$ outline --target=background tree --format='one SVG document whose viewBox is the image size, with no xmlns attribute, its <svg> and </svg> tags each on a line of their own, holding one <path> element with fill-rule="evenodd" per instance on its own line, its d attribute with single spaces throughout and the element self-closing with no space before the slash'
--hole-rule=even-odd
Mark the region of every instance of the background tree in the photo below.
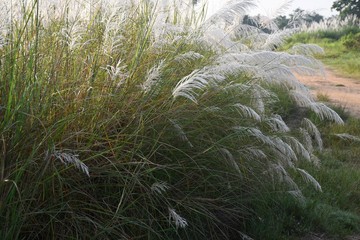
<svg viewBox="0 0 360 240">
<path fill-rule="evenodd" d="M 279 28 L 279 29 L 290 28 L 298 27 L 304 24 L 309 25 L 313 23 L 314 22 L 319 22 L 323 20 L 324 18 L 323 16 L 315 12 L 311 12 L 303 10 L 304 9 L 296 8 L 289 16 L 289 18 L 283 15 L 278 16 L 275 20 L 275 22 Z"/>
<path fill-rule="evenodd" d="M 310 23 L 316 22 L 318 23 L 324 19 L 325 18 L 321 15 L 315 12 L 309 12 L 304 15 L 304 19 L 306 22 L 307 23 L 312 24 Z"/>
<path fill-rule="evenodd" d="M 340 13 L 341 18 L 344 18 L 349 15 L 354 15 L 360 18 L 360 1 L 358 0 L 338 0 L 334 2 L 332 6 L 332 9 L 334 9 Z"/>
</svg>

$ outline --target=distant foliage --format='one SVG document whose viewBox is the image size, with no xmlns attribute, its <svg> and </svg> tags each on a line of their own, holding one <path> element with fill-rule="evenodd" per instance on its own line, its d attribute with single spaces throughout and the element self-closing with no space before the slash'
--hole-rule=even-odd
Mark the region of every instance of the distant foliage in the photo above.
<svg viewBox="0 0 360 240">
<path fill-rule="evenodd" d="M 296 8 L 289 16 L 289 17 L 282 15 L 277 16 L 274 21 L 278 26 L 281 29 L 290 28 L 294 28 L 299 27 L 304 25 L 308 26 L 314 23 L 318 23 L 324 20 L 323 16 L 315 12 L 311 12 L 303 10 L 299 8 Z"/>
</svg>

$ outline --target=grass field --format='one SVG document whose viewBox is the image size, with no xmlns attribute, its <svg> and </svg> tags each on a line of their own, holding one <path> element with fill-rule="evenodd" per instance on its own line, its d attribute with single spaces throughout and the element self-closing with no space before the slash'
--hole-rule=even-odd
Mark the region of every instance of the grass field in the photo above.
<svg viewBox="0 0 360 240">
<path fill-rule="evenodd" d="M 292 239 L 316 230 L 337 237 L 360 232 L 360 215 L 357 202 L 359 194 L 357 159 L 359 121 L 312 99 L 308 91 L 295 78 L 291 71 L 314 73 L 321 68 L 313 56 L 273 51 L 288 33 L 258 34 L 258 29 L 233 25 L 233 33 L 229 35 L 229 17 L 244 16 L 252 4 L 240 0 L 224 8 L 220 13 L 205 21 L 202 13 L 182 5 L 158 6 L 148 1 L 92 5 L 85 1 L 71 1 L 62 6 L 43 6 L 37 1 L 30 1 L 27 6 L 21 4 L 1 5 L 3 17 L 0 46 L 0 223 L 0 239 L 277 239 Z"/>
</svg>

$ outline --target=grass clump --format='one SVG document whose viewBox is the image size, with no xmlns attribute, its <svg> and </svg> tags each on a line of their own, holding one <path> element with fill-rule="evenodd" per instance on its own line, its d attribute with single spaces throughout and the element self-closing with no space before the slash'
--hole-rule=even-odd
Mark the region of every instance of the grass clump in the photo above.
<svg viewBox="0 0 360 240">
<path fill-rule="evenodd" d="M 342 120 L 337 113 L 325 105 L 315 102 L 293 74 L 293 70 L 316 71 L 317 61 L 311 57 L 270 51 L 281 40 L 279 35 L 265 34 L 250 46 L 241 43 L 241 31 L 232 36 L 226 35 L 229 14 L 245 15 L 246 10 L 251 4 L 241 1 L 223 9 L 221 13 L 202 23 L 191 9 L 186 15 L 183 6 L 159 6 L 150 2 L 129 2 L 119 5 L 108 5 L 101 2 L 91 6 L 81 1 L 70 2 L 66 5 L 52 8 L 54 12 L 51 16 L 44 14 L 49 11 L 36 0 L 28 5 L 12 6 L 3 38 L 5 43 L 0 46 L 0 120 L 1 167 L 0 184 L 1 194 L 0 203 L 1 239 L 69 239 L 73 238 L 96 239 L 233 239 L 255 234 L 247 226 L 248 220 L 258 216 L 256 201 L 263 195 L 276 193 L 289 195 L 298 200 L 304 199 L 299 183 L 308 183 L 317 191 L 321 190 L 319 183 L 299 163 L 317 164 L 316 153 L 323 148 L 317 127 L 307 118 L 300 117 L 292 126 L 283 120 L 288 108 L 295 111 L 297 106 L 312 112 L 321 119 L 341 124 Z M 281 108 L 283 99 L 289 100 L 288 106 Z M 249 31 L 244 31 L 243 39 L 249 40 Z"/>
<path fill-rule="evenodd" d="M 343 44 L 347 49 L 352 50 L 359 50 L 360 48 L 360 33 L 356 33 L 355 35 L 353 34 L 349 34 L 344 37 L 343 36 L 342 42 L 343 40 Z"/>
</svg>

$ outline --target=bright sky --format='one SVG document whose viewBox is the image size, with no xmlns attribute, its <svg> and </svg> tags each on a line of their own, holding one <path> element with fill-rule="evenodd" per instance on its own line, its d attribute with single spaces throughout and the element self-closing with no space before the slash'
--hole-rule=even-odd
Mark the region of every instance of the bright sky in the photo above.
<svg viewBox="0 0 360 240">
<path fill-rule="evenodd" d="M 285 13 L 286 14 L 291 13 L 294 9 L 299 8 L 309 11 L 314 11 L 326 17 L 328 17 L 332 15 L 336 15 L 337 13 L 335 10 L 331 11 L 331 7 L 333 3 L 336 0 L 293 0 L 289 8 Z M 264 13 L 275 11 L 277 7 L 282 5 L 282 4 L 287 1 L 281 0 L 258 0 L 258 2 L 259 10 L 256 12 Z"/>
<path fill-rule="evenodd" d="M 331 6 L 335 0 L 293 0 L 290 5 L 288 9 L 284 11 L 282 15 L 287 15 L 295 10 L 293 9 L 300 8 L 309 11 L 314 11 L 326 17 L 338 14 L 336 11 L 331 11 Z M 275 15 L 273 14 L 280 6 L 289 1 L 281 0 L 254 0 L 259 7 L 250 12 L 251 15 L 255 15 L 261 13 L 259 14 L 270 16 Z M 221 7 L 226 1 L 213 0 L 209 0 L 209 12 L 213 12 Z M 218 3 L 222 1 L 224 3 Z"/>
</svg>

